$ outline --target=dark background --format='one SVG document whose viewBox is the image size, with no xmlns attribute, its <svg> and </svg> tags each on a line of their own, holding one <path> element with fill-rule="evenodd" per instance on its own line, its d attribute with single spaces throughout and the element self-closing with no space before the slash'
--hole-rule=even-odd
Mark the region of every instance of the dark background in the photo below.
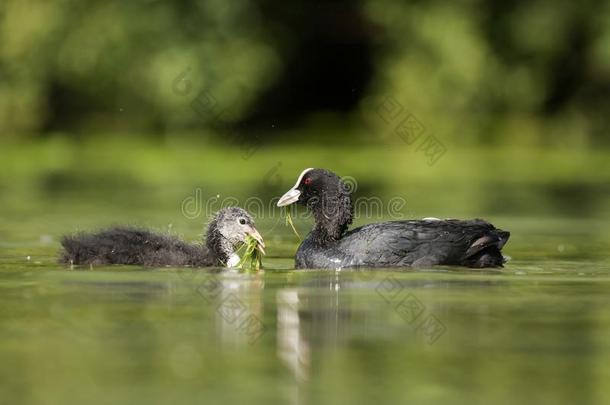
<svg viewBox="0 0 610 405">
<path fill-rule="evenodd" d="M 59 132 L 77 136 L 120 131 L 155 137 L 193 131 L 203 137 L 234 131 L 247 134 L 257 133 L 262 142 L 286 139 L 286 129 L 303 128 L 313 129 L 306 139 L 315 139 L 319 128 L 334 127 L 334 136 L 346 139 L 382 130 L 380 123 L 369 116 L 379 101 L 391 95 L 442 138 L 455 143 L 477 144 L 492 143 L 558 144 L 573 147 L 607 145 L 610 80 L 610 1 L 537 0 L 533 1 L 302 1 L 280 2 L 264 0 L 216 1 L 35 1 L 7 0 L 0 5 L 0 24 L 3 44 L 0 50 L 0 132 L 3 137 L 42 137 Z M 194 113 L 187 105 L 203 90 L 214 96 L 222 116 L 219 120 Z M 177 93 L 172 85 L 181 74 L 189 83 L 188 91 Z"/>
</svg>

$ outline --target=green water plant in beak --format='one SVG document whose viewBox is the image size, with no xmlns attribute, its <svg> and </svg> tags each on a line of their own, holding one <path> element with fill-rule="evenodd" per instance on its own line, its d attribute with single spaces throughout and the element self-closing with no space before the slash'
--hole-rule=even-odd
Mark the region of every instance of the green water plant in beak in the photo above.
<svg viewBox="0 0 610 405">
<path fill-rule="evenodd" d="M 246 240 L 244 244 L 240 249 L 245 249 L 245 250 L 237 266 L 239 268 L 246 271 L 259 271 L 262 267 L 262 258 L 265 254 L 264 245 L 261 238 L 256 238 L 251 235 L 247 235 Z"/>
</svg>

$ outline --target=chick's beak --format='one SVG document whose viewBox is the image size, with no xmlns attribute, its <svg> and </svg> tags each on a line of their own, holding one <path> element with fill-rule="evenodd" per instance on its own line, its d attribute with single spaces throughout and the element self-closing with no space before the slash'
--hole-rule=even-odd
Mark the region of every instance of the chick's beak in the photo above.
<svg viewBox="0 0 610 405">
<path fill-rule="evenodd" d="M 264 251 L 265 246 L 264 241 L 261 235 L 258 231 L 254 226 L 251 226 L 247 233 L 249 235 L 253 238 L 258 242 L 258 249 L 262 252 L 260 253 L 266 254 L 265 249 Z"/>
</svg>

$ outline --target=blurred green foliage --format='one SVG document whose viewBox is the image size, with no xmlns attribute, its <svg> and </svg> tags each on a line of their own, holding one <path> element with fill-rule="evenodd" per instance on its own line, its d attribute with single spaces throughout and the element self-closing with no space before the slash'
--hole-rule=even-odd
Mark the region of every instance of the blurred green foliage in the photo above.
<svg viewBox="0 0 610 405">
<path fill-rule="evenodd" d="M 172 91 L 172 82 L 182 71 L 191 70 L 193 86 L 211 88 L 213 92 L 231 100 L 234 109 L 248 102 L 248 94 L 236 94 L 235 77 L 241 77 L 253 93 L 264 83 L 276 64 L 273 50 L 265 41 L 252 4 L 245 1 L 164 2 L 152 1 L 124 2 L 120 1 L 8 0 L 0 5 L 1 15 L 2 47 L 0 53 L 2 88 L 0 99 L 0 129 L 6 133 L 37 132 L 48 128 L 75 129 L 152 129 L 182 127 L 199 122 L 182 98 Z"/>
<path fill-rule="evenodd" d="M 439 133 L 476 141 L 500 139 L 519 144 L 549 145 L 566 143 L 572 146 L 586 145 L 595 139 L 602 141 L 608 138 L 607 116 L 610 111 L 609 93 L 610 89 L 610 1 L 579 2 L 538 0 L 509 2 L 493 1 L 427 2 L 410 6 L 390 1 L 367 3 L 368 16 L 386 29 L 392 47 L 380 61 L 375 92 L 399 94 L 401 102 Z"/>
<path fill-rule="evenodd" d="M 302 19 L 324 17 L 326 9 L 319 6 L 332 3 L 339 16 L 343 1 L 325 2 L 296 1 L 269 14 L 273 4 L 265 0 L 200 0 L 188 1 L 4 0 L 0 5 L 0 130 L 4 138 L 61 131 L 80 133 L 111 131 L 162 133 L 190 130 L 202 131 L 216 124 L 190 109 L 190 102 L 203 88 L 217 99 L 226 122 L 238 122 L 257 108 L 265 91 L 292 74 L 285 62 L 288 54 L 298 52 L 298 29 L 291 24 L 303 9 Z M 543 0 L 510 2 L 466 0 L 455 2 L 402 2 L 390 0 L 361 1 L 362 33 L 373 45 L 370 57 L 374 70 L 359 99 L 359 107 L 352 110 L 346 120 L 333 118 L 334 111 L 325 111 L 322 120 L 311 119 L 311 125 L 322 127 L 339 122 L 340 127 L 349 124 L 350 133 L 391 131 L 373 114 L 380 100 L 390 95 L 396 98 L 428 128 L 446 142 L 465 143 L 498 142 L 543 145 L 585 146 L 606 143 L 608 129 L 607 118 L 610 105 L 610 0 L 581 2 Z M 337 31 L 350 22 L 338 19 Z M 323 87 L 319 89 L 320 99 L 327 96 Z M 342 71 L 328 71 L 339 79 Z M 347 60 L 343 69 L 351 69 Z"/>
</svg>

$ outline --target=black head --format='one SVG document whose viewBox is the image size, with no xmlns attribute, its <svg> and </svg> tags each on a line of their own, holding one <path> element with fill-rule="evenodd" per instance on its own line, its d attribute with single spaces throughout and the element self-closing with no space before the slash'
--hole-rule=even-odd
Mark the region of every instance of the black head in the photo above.
<svg viewBox="0 0 610 405">
<path fill-rule="evenodd" d="M 259 241 L 261 247 L 264 248 L 264 242 L 260 234 L 255 227 L 253 218 L 244 210 L 238 207 L 228 207 L 218 211 L 208 226 L 206 245 L 218 256 L 223 263 L 227 264 L 230 257 L 238 247 L 245 243 L 248 235 Z"/>
<path fill-rule="evenodd" d="M 353 213 L 351 201 L 351 193 L 340 177 L 334 173 L 324 169 L 314 169 L 310 168 L 303 171 L 299 176 L 295 185 L 281 197 L 277 204 L 280 207 L 296 203 L 307 206 L 314 214 L 316 221 L 316 227 L 313 233 L 319 233 L 318 237 L 324 239 L 339 239 L 352 221 Z"/>
</svg>

